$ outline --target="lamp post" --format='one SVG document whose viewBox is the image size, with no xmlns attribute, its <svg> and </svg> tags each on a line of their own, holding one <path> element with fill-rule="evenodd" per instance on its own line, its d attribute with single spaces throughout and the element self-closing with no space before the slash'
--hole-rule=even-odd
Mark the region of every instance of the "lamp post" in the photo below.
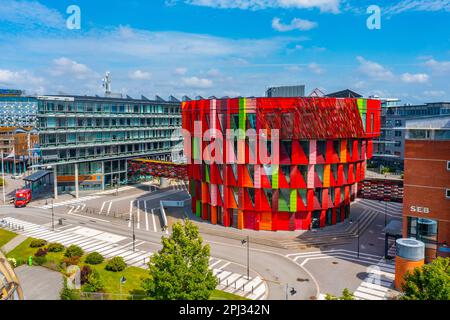
<svg viewBox="0 0 450 320">
<path fill-rule="evenodd" d="M 241 241 L 242 245 L 248 244 L 247 245 L 247 280 L 249 280 L 250 279 L 249 274 L 249 251 L 250 253 L 249 249 L 250 243 L 249 236 L 247 236 L 246 240 L 243 240 Z"/>
<path fill-rule="evenodd" d="M 3 149 L 1 152 L 1 159 L 2 173 L 3 187 L 2 185 L 3 201 L 4 205 L 6 202 L 5 184 L 6 185 L 4 170 L 4 158 Z"/>
<path fill-rule="evenodd" d="M 55 231 L 54 218 L 54 201 L 52 198 L 52 230 Z"/>
</svg>

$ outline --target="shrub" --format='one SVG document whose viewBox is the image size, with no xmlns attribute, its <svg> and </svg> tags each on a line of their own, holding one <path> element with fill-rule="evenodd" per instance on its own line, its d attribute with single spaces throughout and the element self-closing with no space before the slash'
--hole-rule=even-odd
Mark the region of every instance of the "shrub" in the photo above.
<svg viewBox="0 0 450 320">
<path fill-rule="evenodd" d="M 122 271 L 126 268 L 126 264 L 123 258 L 121 257 L 115 257 L 108 261 L 108 262 L 105 268 L 106 270 L 116 272 Z"/>
<path fill-rule="evenodd" d="M 47 243 L 48 242 L 42 239 L 35 239 L 31 241 L 29 246 L 32 248 L 40 248 L 46 245 Z"/>
<path fill-rule="evenodd" d="M 104 261 L 104 257 L 99 253 L 98 252 L 95 252 L 88 254 L 85 260 L 85 261 L 87 264 L 96 265 L 100 264 Z"/>
<path fill-rule="evenodd" d="M 44 256 L 35 256 L 33 260 L 33 264 L 40 266 L 44 265 L 47 261 L 46 257 Z"/>
<path fill-rule="evenodd" d="M 70 289 L 67 284 L 67 280 L 68 279 L 64 278 L 64 284 L 63 288 L 60 293 L 60 296 L 61 300 L 80 300 L 80 295 L 78 291 L 73 289 Z"/>
<path fill-rule="evenodd" d="M 88 277 L 87 281 L 83 287 L 83 291 L 88 292 L 101 292 L 104 288 L 104 284 L 98 272 L 99 271 L 93 270 L 92 271 L 88 276 Z"/>
<path fill-rule="evenodd" d="M 40 248 L 39 248 L 34 255 L 36 257 L 45 257 L 48 253 L 48 249 Z"/>
<path fill-rule="evenodd" d="M 80 247 L 75 245 L 70 245 L 66 250 L 64 254 L 64 256 L 68 258 L 79 257 L 83 256 L 84 252 Z"/>
<path fill-rule="evenodd" d="M 48 246 L 48 251 L 51 252 L 60 252 L 64 251 L 65 247 L 61 244 L 59 243 L 50 243 Z"/>
<path fill-rule="evenodd" d="M 83 285 L 88 282 L 88 278 L 92 271 L 91 267 L 90 267 L 86 265 L 84 266 L 83 266 L 80 272 L 80 281 L 82 285 Z"/>
<path fill-rule="evenodd" d="M 61 268 L 63 268 L 63 269 L 71 265 L 78 265 L 80 257 L 76 256 L 74 257 L 67 258 L 67 257 L 62 260 L 61 264 Z"/>
<path fill-rule="evenodd" d="M 17 260 L 13 258 L 9 258 L 7 259 L 10 264 L 13 268 L 16 268 L 17 266 Z"/>
</svg>

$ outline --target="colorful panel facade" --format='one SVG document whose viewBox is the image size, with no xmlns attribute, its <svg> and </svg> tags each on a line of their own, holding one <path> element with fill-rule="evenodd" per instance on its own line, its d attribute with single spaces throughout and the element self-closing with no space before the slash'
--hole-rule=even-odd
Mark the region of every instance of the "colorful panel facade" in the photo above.
<svg viewBox="0 0 450 320">
<path fill-rule="evenodd" d="M 191 139 L 185 139 L 185 154 L 189 161 L 188 168 L 193 212 L 204 219 L 225 226 L 258 230 L 291 230 L 317 228 L 341 222 L 350 215 L 350 203 L 356 195 L 356 184 L 364 179 L 366 160 L 372 156 L 372 138 L 379 136 L 381 104 L 378 100 L 323 98 L 237 98 L 188 101 L 182 104 L 183 129 L 191 134 Z"/>
</svg>

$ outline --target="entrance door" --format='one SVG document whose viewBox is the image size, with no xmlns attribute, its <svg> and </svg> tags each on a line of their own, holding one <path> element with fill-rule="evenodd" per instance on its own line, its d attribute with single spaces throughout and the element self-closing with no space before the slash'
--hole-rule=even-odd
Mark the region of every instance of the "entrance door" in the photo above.
<svg viewBox="0 0 450 320">
<path fill-rule="evenodd" d="M 314 211 L 312 217 L 312 229 L 320 229 L 320 221 L 321 211 Z"/>
</svg>

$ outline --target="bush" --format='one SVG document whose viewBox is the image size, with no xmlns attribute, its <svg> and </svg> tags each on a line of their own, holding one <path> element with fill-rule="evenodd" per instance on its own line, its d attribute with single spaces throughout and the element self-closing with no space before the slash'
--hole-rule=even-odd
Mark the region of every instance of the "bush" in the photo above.
<svg viewBox="0 0 450 320">
<path fill-rule="evenodd" d="M 61 300 L 80 300 L 80 295 L 78 291 L 73 289 L 70 289 L 67 284 L 67 280 L 68 279 L 64 278 L 64 284 L 63 288 L 60 293 L 60 296 Z"/>
<path fill-rule="evenodd" d="M 68 258 L 79 257 L 83 256 L 84 252 L 80 247 L 75 245 L 70 245 L 66 250 L 64 254 L 64 256 Z"/>
<path fill-rule="evenodd" d="M 79 263 L 80 257 L 77 256 L 68 258 L 67 257 L 62 260 L 61 264 L 61 268 L 63 268 L 63 269 L 71 265 L 78 265 Z"/>
<path fill-rule="evenodd" d="M 48 246 L 48 251 L 51 252 L 60 252 L 64 251 L 65 247 L 61 244 L 59 243 L 50 243 Z"/>
<path fill-rule="evenodd" d="M 35 239 L 31 241 L 29 246 L 32 248 L 40 248 L 46 245 L 47 243 L 48 242 L 42 239 Z"/>
<path fill-rule="evenodd" d="M 41 266 L 44 265 L 47 261 L 47 260 L 45 256 L 36 256 L 35 258 L 34 256 L 33 263 L 35 265 Z"/>
<path fill-rule="evenodd" d="M 90 253 L 86 258 L 85 261 L 87 264 L 96 265 L 101 264 L 104 260 L 104 258 L 100 253 L 96 252 L 92 252 L 94 253 Z"/>
<path fill-rule="evenodd" d="M 48 253 L 48 249 L 40 248 L 39 248 L 34 255 L 36 257 L 45 257 Z"/>
<path fill-rule="evenodd" d="M 108 262 L 105 268 L 105 269 L 109 271 L 116 272 L 122 271 L 126 268 L 126 264 L 123 258 L 121 257 L 115 257 L 108 261 Z"/>
<path fill-rule="evenodd" d="M 102 280 L 98 271 L 94 270 L 92 270 L 92 271 L 88 276 L 88 277 L 87 281 L 83 287 L 83 291 L 86 292 L 101 292 L 104 288 L 104 284 Z"/>
<path fill-rule="evenodd" d="M 91 273 L 92 273 L 92 269 L 88 266 L 83 266 L 80 272 L 80 281 L 82 285 L 83 285 L 88 282 L 88 278 Z"/>
<path fill-rule="evenodd" d="M 13 268 L 16 268 L 17 266 L 17 260 L 13 258 L 9 258 L 7 259 L 10 264 Z"/>
</svg>

